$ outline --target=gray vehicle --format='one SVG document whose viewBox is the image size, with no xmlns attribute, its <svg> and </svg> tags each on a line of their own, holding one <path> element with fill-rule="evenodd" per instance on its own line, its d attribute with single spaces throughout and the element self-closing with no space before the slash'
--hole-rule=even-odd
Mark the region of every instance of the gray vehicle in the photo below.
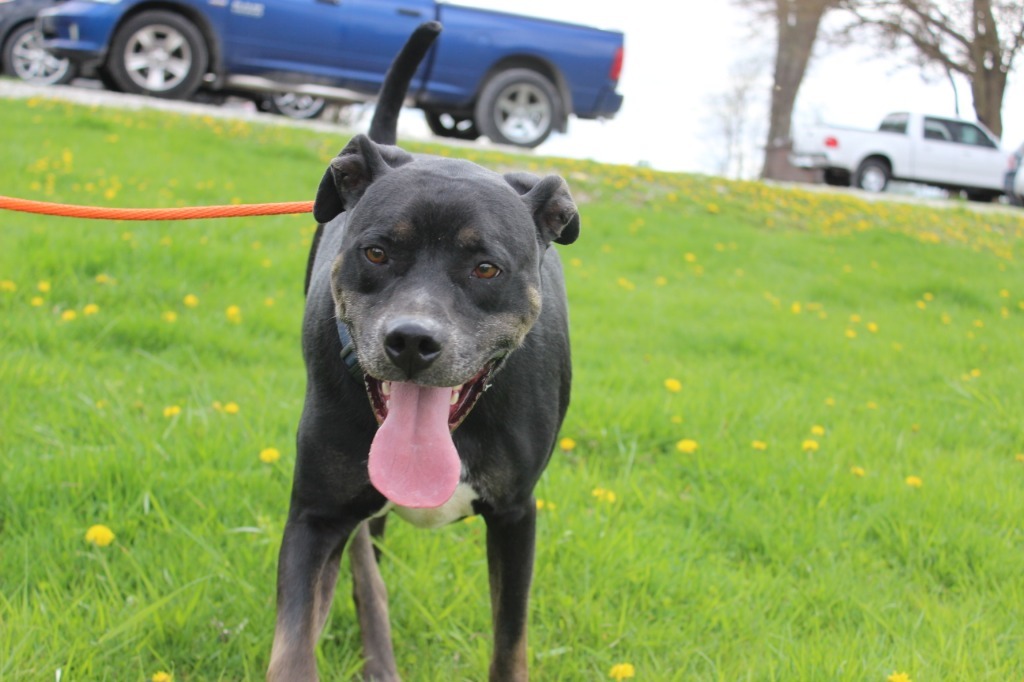
<svg viewBox="0 0 1024 682">
<path fill-rule="evenodd" d="M 35 27 L 36 14 L 43 9 L 57 5 L 62 0 L 0 0 L 0 64 L 4 75 L 15 77 L 28 82 L 45 85 L 69 83 L 77 74 L 75 68 L 68 59 L 60 59 L 43 49 L 41 37 Z"/>
</svg>

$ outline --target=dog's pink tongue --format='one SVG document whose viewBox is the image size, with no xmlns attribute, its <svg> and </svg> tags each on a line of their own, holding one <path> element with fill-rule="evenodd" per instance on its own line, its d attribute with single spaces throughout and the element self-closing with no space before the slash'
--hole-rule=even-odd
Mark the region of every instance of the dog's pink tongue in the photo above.
<svg viewBox="0 0 1024 682">
<path fill-rule="evenodd" d="M 395 504 L 406 507 L 421 508 L 438 507 L 448 501 L 456 489 L 461 474 L 461 464 L 449 430 L 448 419 L 452 391 L 448 388 L 423 387 L 415 384 L 392 382 L 388 412 L 372 443 L 369 454 L 369 474 L 371 482 L 378 491 Z"/>
</svg>

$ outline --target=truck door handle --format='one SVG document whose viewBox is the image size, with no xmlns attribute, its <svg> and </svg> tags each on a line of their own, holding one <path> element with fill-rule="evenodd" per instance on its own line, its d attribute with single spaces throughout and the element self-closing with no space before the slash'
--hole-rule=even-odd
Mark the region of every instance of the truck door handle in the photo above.
<svg viewBox="0 0 1024 682">
<path fill-rule="evenodd" d="M 417 18 L 422 18 L 423 14 L 421 11 L 412 9 L 404 8 L 400 8 L 396 11 L 399 15 L 408 17 Z"/>
</svg>

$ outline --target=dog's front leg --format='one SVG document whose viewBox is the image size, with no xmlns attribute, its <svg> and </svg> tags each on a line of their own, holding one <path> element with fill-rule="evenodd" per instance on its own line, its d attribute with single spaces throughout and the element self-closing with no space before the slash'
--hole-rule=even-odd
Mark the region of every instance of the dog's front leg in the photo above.
<svg viewBox="0 0 1024 682">
<path fill-rule="evenodd" d="M 315 656 L 315 646 L 330 610 L 343 546 L 358 522 L 315 521 L 291 518 L 286 525 L 279 558 L 277 592 L 277 617 L 270 664 L 267 675 L 269 682 L 314 682 L 318 680 Z"/>
<path fill-rule="evenodd" d="M 532 496 L 527 503 L 501 514 L 484 515 L 487 525 L 487 552 L 491 594 L 494 647 L 489 678 L 491 682 L 524 682 L 528 680 L 527 661 L 527 612 L 534 556 L 536 509 Z"/>
</svg>

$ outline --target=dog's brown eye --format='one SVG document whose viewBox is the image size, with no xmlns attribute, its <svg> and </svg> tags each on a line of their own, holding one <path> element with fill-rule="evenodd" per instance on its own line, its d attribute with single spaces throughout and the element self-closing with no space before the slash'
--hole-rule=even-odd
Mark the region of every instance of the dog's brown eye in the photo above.
<svg viewBox="0 0 1024 682">
<path fill-rule="evenodd" d="M 386 263 L 388 259 L 386 252 L 382 249 L 378 247 L 369 247 L 364 252 L 367 259 L 372 263 L 378 265 Z"/>
<path fill-rule="evenodd" d="M 491 279 L 498 276 L 501 271 L 497 266 L 491 263 L 484 262 L 476 266 L 472 273 L 474 277 L 482 279 Z"/>
</svg>

